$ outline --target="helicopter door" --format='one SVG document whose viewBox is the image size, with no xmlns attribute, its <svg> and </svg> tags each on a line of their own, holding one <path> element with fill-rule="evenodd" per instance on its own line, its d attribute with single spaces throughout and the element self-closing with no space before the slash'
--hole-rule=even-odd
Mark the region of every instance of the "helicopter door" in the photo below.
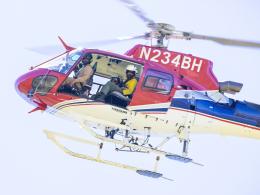
<svg viewBox="0 0 260 195">
<path fill-rule="evenodd" d="M 168 73 L 151 69 L 146 70 L 148 71 L 144 71 L 143 75 L 137 86 L 131 102 L 129 106 L 139 106 L 144 105 L 146 106 L 150 104 L 156 105 L 157 104 L 161 104 L 160 106 L 161 108 L 162 103 L 169 103 L 169 105 L 173 95 L 173 90 L 174 80 L 172 75 Z M 164 107 L 164 111 L 166 112 L 168 108 L 168 105 L 166 110 Z"/>
</svg>

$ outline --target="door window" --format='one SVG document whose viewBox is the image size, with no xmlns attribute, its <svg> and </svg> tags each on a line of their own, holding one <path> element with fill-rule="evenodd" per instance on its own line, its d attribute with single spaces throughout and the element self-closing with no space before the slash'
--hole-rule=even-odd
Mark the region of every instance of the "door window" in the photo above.
<svg viewBox="0 0 260 195">
<path fill-rule="evenodd" d="M 164 94 L 169 94 L 173 86 L 173 79 L 171 75 L 167 73 L 157 71 L 153 70 L 148 70 L 145 80 L 144 79 L 143 89 L 146 90 L 152 91 Z"/>
</svg>

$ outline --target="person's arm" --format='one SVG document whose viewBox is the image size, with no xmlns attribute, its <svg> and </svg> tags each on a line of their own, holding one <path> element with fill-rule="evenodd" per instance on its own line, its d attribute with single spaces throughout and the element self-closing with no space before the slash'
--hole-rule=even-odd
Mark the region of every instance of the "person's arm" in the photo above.
<svg viewBox="0 0 260 195">
<path fill-rule="evenodd" d="M 70 77 L 68 77 L 63 83 L 62 85 L 70 85 L 70 84 L 74 79 Z"/>
<path fill-rule="evenodd" d="M 72 85 L 78 82 L 84 82 L 88 80 L 92 75 L 93 74 L 93 70 L 90 66 L 86 66 L 84 69 L 82 74 L 80 74 L 78 78 L 74 79 L 71 83 L 71 85 Z"/>
<path fill-rule="evenodd" d="M 135 79 L 133 79 L 129 81 L 126 83 L 126 87 L 127 88 L 123 89 L 123 95 L 127 95 L 125 96 L 130 95 L 133 93 L 137 83 L 137 80 Z"/>
</svg>

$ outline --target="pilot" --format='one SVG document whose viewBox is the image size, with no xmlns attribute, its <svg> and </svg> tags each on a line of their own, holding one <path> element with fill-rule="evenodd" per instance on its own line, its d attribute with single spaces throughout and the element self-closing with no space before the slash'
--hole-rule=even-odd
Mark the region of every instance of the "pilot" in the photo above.
<svg viewBox="0 0 260 195">
<path fill-rule="evenodd" d="M 105 101 L 105 97 L 110 93 L 114 91 L 117 91 L 121 93 L 125 96 L 131 97 L 133 93 L 137 83 L 136 75 L 137 71 L 136 67 L 133 65 L 128 65 L 126 69 L 126 75 L 127 79 L 126 80 L 123 84 L 123 87 L 120 87 L 117 82 L 109 81 L 102 87 L 101 91 L 97 94 L 96 93 L 96 97 L 95 97 L 97 101 Z"/>
<path fill-rule="evenodd" d="M 74 78 L 67 78 L 64 84 L 65 85 L 69 85 L 71 88 L 74 87 L 82 93 L 79 95 L 87 97 L 89 92 L 90 91 L 93 80 L 94 69 L 91 65 L 91 63 L 93 59 L 92 54 L 86 54 L 82 59 L 82 60 L 74 71 L 75 75 L 74 74 Z"/>
</svg>

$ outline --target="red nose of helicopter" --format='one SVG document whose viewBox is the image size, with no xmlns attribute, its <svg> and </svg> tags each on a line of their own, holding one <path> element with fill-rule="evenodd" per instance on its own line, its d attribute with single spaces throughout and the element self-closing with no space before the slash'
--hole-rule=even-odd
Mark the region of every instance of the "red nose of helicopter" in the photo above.
<svg viewBox="0 0 260 195">
<path fill-rule="evenodd" d="M 32 88 L 32 79 L 34 76 L 32 72 L 28 72 L 30 73 L 27 73 L 23 75 L 22 75 L 16 79 L 15 83 L 15 87 L 16 91 L 23 99 L 28 100 L 30 99 L 29 94 L 29 93 Z"/>
<path fill-rule="evenodd" d="M 47 106 L 47 104 L 45 100 L 48 96 L 50 94 L 50 90 L 55 86 L 58 80 L 58 77 L 53 75 L 54 74 L 49 74 L 51 70 L 45 69 L 37 69 L 39 70 L 34 70 L 27 73 L 23 75 L 16 79 L 15 86 L 17 92 L 23 99 L 29 103 L 37 107 L 32 111 L 39 110 L 45 110 Z"/>
<path fill-rule="evenodd" d="M 82 54 L 82 49 L 76 49 L 72 51 L 67 51 L 61 54 L 42 63 L 31 68 L 29 72 L 22 75 L 16 80 L 15 85 L 16 90 L 19 95 L 28 102 L 36 106 L 36 110 L 46 110 L 47 106 L 51 106 L 59 102 L 65 100 L 71 99 L 75 98 L 70 96 L 72 95 L 57 94 L 59 87 L 62 83 L 68 76 L 74 64 L 78 62 L 83 53 Z"/>
</svg>

